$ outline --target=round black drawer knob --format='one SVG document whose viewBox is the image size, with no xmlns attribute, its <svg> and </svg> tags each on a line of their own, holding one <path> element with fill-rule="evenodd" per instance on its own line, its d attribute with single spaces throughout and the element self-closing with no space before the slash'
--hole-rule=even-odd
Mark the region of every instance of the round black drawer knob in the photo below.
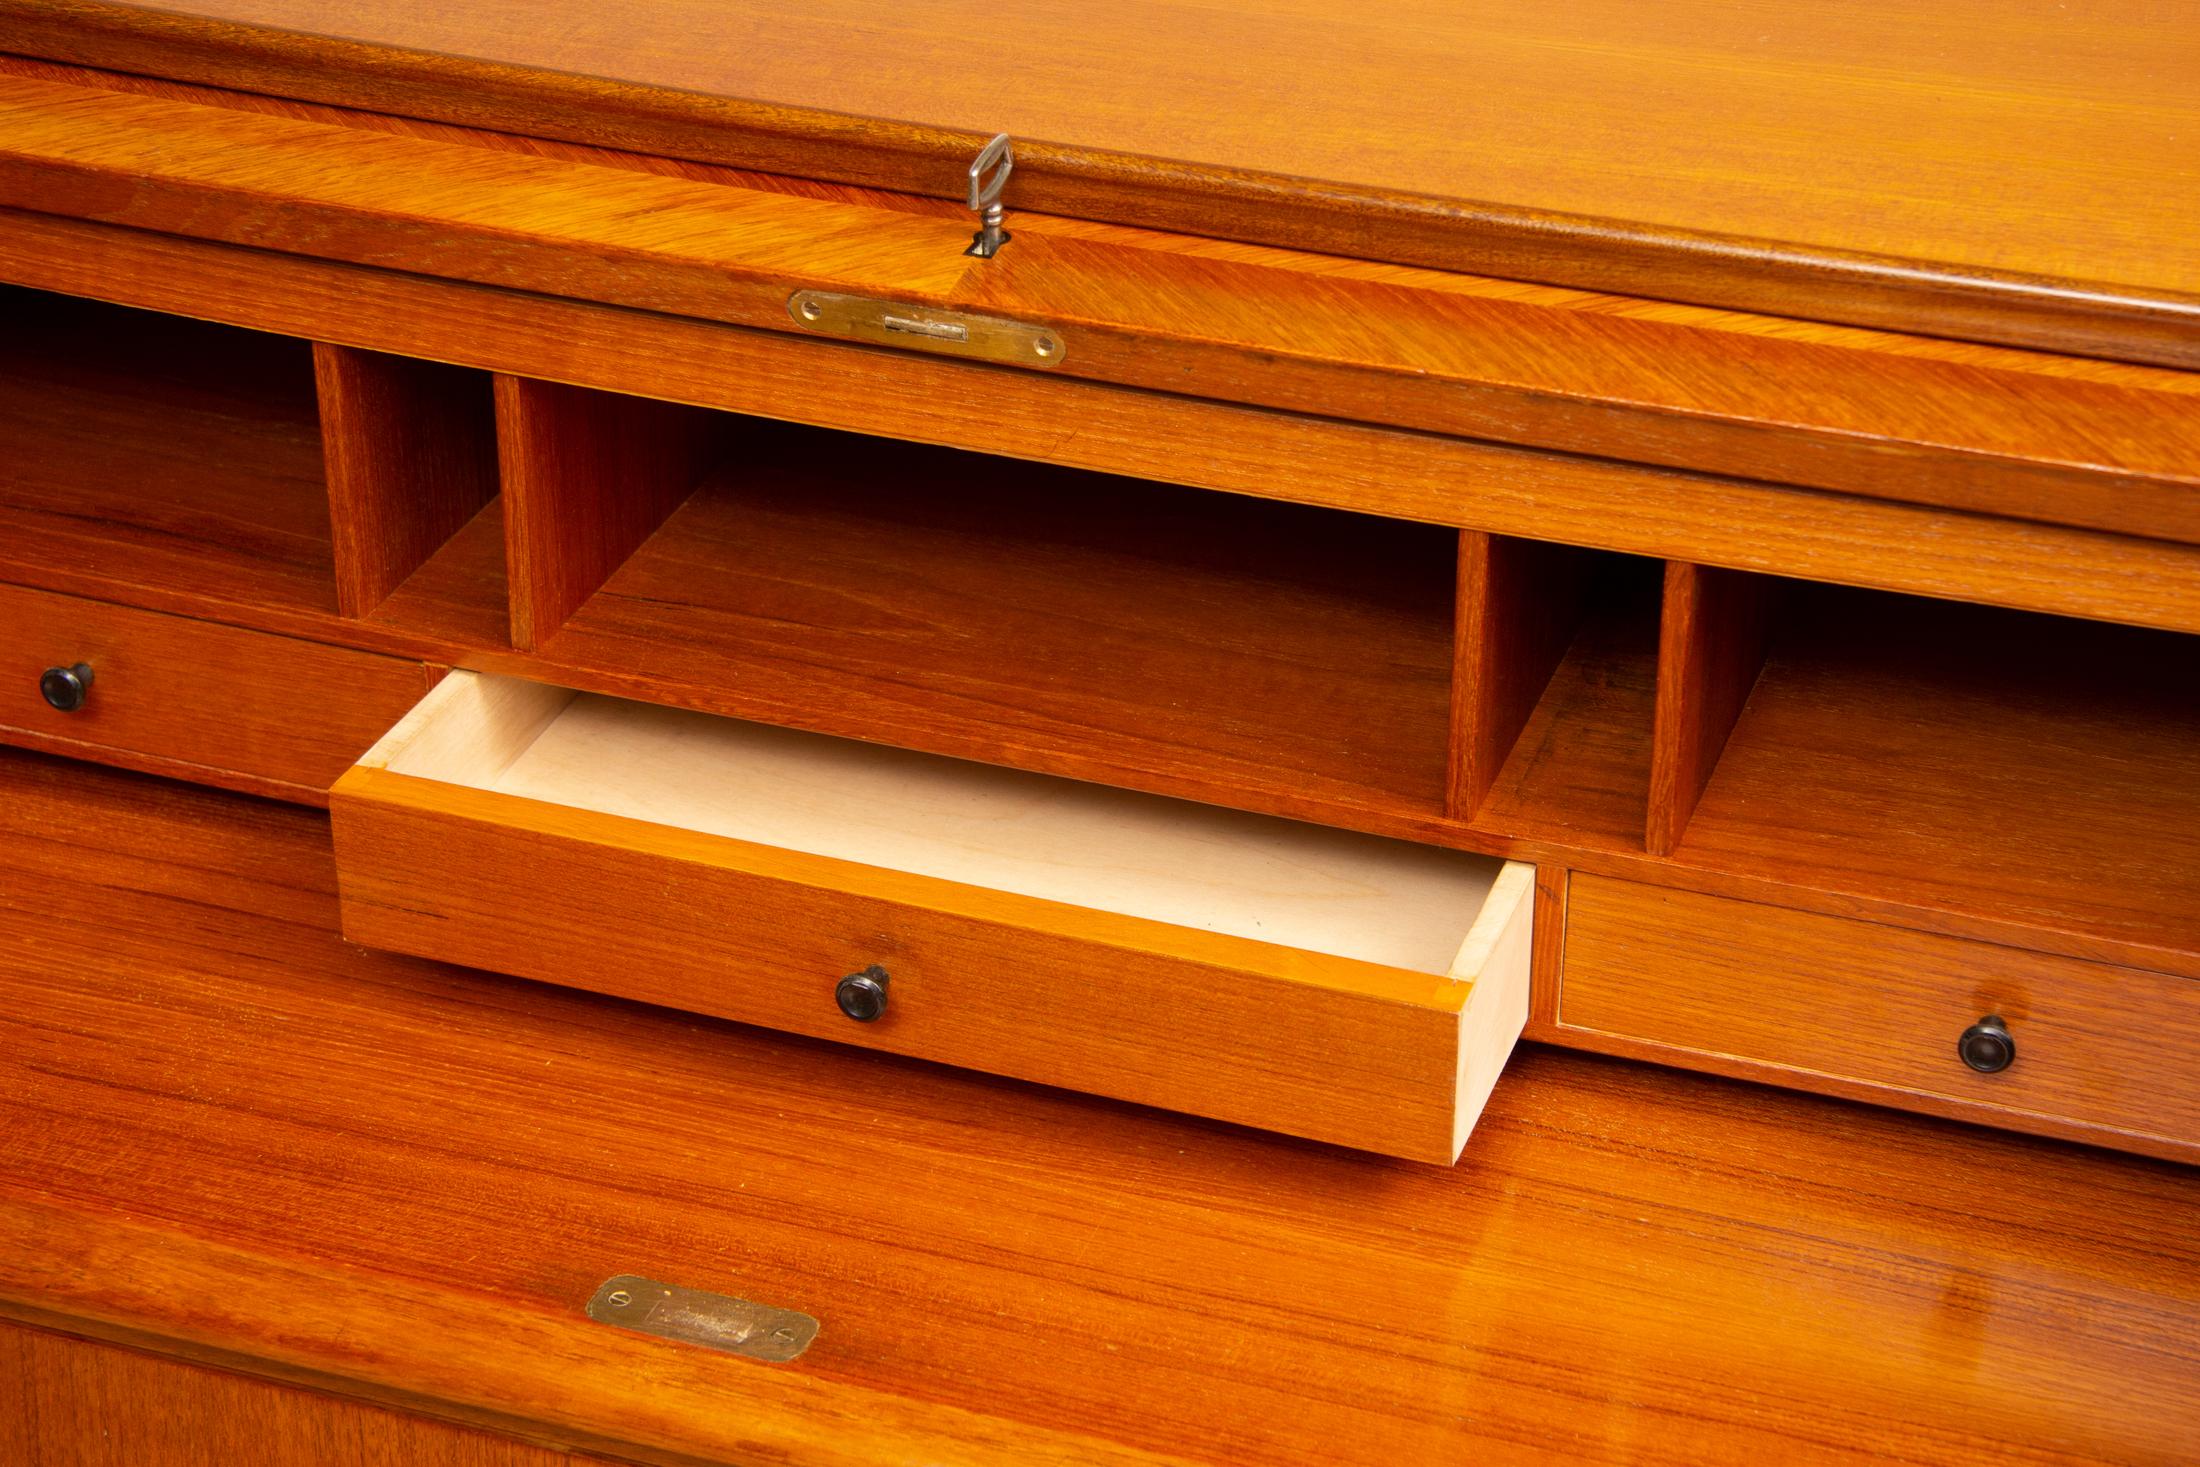
<svg viewBox="0 0 2200 1467">
<path fill-rule="evenodd" d="M 837 1005 L 844 1015 L 859 1022 L 869 1023 L 878 1020 L 884 1013 L 888 998 L 889 974 L 881 967 L 874 964 L 861 971 L 842 978 L 836 986 L 835 995 Z"/>
<path fill-rule="evenodd" d="M 50 706 L 61 712 L 73 712 L 82 708 L 87 700 L 93 679 L 93 668 L 88 664 L 81 662 L 68 667 L 49 667 L 41 676 L 39 684 L 41 695 Z"/>
<path fill-rule="evenodd" d="M 2016 1048 L 2013 1038 L 1999 1015 L 1990 1015 L 1982 1018 L 1964 1030 L 1958 1041 L 1957 1050 L 1964 1063 L 1973 1070 L 1983 1073 L 1994 1073 L 2007 1069 L 2015 1060 Z"/>
</svg>

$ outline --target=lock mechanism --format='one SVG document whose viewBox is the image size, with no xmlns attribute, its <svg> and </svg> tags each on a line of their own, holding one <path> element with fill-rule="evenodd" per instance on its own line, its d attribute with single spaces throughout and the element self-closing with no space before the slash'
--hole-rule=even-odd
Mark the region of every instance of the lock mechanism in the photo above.
<svg viewBox="0 0 2200 1467">
<path fill-rule="evenodd" d="M 1005 210 L 1000 198 L 1014 167 L 1012 144 L 1008 133 L 994 136 L 977 155 L 968 170 L 967 206 L 980 215 L 981 225 L 965 254 L 981 258 L 992 258 L 1012 237 L 1003 226 Z"/>
</svg>

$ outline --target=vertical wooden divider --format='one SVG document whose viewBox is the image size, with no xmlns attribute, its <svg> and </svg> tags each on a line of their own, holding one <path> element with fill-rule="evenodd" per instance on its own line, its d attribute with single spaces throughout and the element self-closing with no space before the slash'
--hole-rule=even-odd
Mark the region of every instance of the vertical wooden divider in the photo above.
<svg viewBox="0 0 2200 1467">
<path fill-rule="evenodd" d="M 1657 676 L 1646 848 L 1653 855 L 1671 854 L 1680 839 L 1764 663 L 1771 633 L 1777 581 L 1761 575 L 1670 561 L 1666 566 Z"/>
<path fill-rule="evenodd" d="M 368 616 L 497 494 L 496 453 L 488 385 L 480 372 L 317 342 L 313 348 L 328 491 L 338 609 L 349 618 Z"/>
<path fill-rule="evenodd" d="M 1588 553 L 1576 548 L 1467 530 L 1460 535 L 1453 668 L 1451 777 L 1446 813 L 1457 819 L 1470 819 L 1479 808 L 1570 643 L 1580 617 Z"/>
<path fill-rule="evenodd" d="M 707 468 L 724 433 L 725 420 L 702 409 L 498 374 L 495 380 L 497 435 L 503 476 L 513 644 L 521 650 L 535 650 L 677 509 Z"/>
</svg>

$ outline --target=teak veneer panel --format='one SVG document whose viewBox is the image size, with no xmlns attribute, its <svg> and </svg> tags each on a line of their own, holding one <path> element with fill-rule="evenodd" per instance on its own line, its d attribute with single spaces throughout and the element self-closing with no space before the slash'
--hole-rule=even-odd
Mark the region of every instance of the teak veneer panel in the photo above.
<svg viewBox="0 0 2200 1467">
<path fill-rule="evenodd" d="M 1233 8 L 1139 0 L 1096 29 L 1066 11 L 944 0 L 914 13 L 874 3 L 487 4 L 359 9 L 318 0 L 200 0 L 169 6 L 41 0 L 14 5 L 0 36 L 9 50 L 319 101 L 950 196 L 983 138 L 1005 129 L 1019 139 L 1012 206 L 1733 306 L 2190 364 L 2200 279 L 2191 137 L 2197 42 L 2173 17 L 2136 0 L 2084 12 L 1966 0 L 1932 11 L 1813 2 L 1781 8 L 1779 25 L 1715 4 L 1456 7 L 1435 1 L 1359 13 L 1328 5 Z"/>
<path fill-rule="evenodd" d="M 1591 1057 L 1529 1050 L 1490 1099 L 1469 1166 L 1431 1169 L 351 948 L 338 941 L 326 824 L 308 813 L 18 754 L 0 762 L 0 1293 L 8 1307 L 384 1402 L 646 1461 L 963 1464 L 1542 1462 L 1910 1461 L 1925 1464 L 2176 1460 L 2199 1435 L 2200 1172 Z M 589 1324 L 578 1310 L 602 1279 L 629 1270 L 813 1312 L 825 1328 L 799 1362 L 771 1367 Z M 98 909 L 99 944 L 55 944 L 52 913 Z"/>
<path fill-rule="evenodd" d="M 1459 545 L 1452 699 L 1452 748 L 1447 813 L 1457 819 L 1469 819 L 1477 812 L 1571 642 L 1581 611 L 1581 583 L 1587 573 L 1586 558 L 1567 546 L 1499 537 L 1471 530 L 1462 532 Z"/>
<path fill-rule="evenodd" d="M 2127 945 L 2119 952 L 2079 952 L 2200 976 L 2200 639 L 1818 588 L 1789 587 L 1791 625 L 1775 645 L 1674 854 L 1698 869 L 1745 872 L 1865 897 L 1899 896 L 1945 910 L 1980 912 Z"/>
<path fill-rule="evenodd" d="M 498 474 L 489 382 L 480 375 L 432 363 L 316 343 L 314 360 L 330 500 L 339 611 L 354 617 L 370 616 L 498 493 Z"/>
<path fill-rule="evenodd" d="M 2200 996 L 2194 980 L 1576 873 L 1569 885 L 1557 1035 L 1657 1059 L 1683 1057 L 1722 1072 L 1770 1079 L 2190 1161 L 2200 1161 Z M 1964 1028 L 1991 1013 L 2004 1019 L 2017 1046 L 2015 1063 L 1995 1074 L 1970 1071 L 1955 1050 Z"/>
<path fill-rule="evenodd" d="M 2189 548 L 1402 433 L 553 301 L 16 214 L 0 216 L 0 273 L 60 289 L 113 295 L 157 309 L 221 309 L 256 327 L 512 371 L 550 371 L 587 385 L 646 390 L 708 405 L 918 438 L 989 442 L 1007 453 L 1254 494 L 1348 504 L 1359 509 L 1689 561 L 2026 605 L 2071 614 L 2200 628 L 2200 561 Z M 1628 689 L 1650 689 L 1649 665 L 1629 653 L 1582 684 L 1561 665 L 1545 703 L 1564 691 L 1600 732 L 1584 746 L 1601 772 L 1548 756 L 1580 741 L 1537 711 L 1517 745 L 1513 765 L 1544 780 L 1540 790 L 1509 796 L 1506 774 L 1471 827 L 1392 812 L 1354 822 L 1376 830 L 1657 881 L 1669 864 L 1639 856 L 1647 785 L 1646 716 L 1627 711 Z M 1956 898 L 1900 880 L 1852 880 L 1838 863 L 1761 868 L 1689 841 L 1671 862 L 1707 889 L 2135 965 L 2198 972 L 2192 952 L 2163 949 L 2145 918 L 2124 929 L 2083 913 L 2001 913 L 1990 896 Z M 557 679 L 562 673 L 494 649 L 495 632 L 451 633 L 497 620 L 495 528 L 480 517 L 424 569 L 456 571 L 420 619 L 343 621 L 332 613 L 220 601 L 192 588 L 143 583 L 127 594 L 140 604 L 434 660 Z M 117 595 L 66 560 L 45 568 L 59 590 Z M 469 544 L 484 551 L 462 568 L 449 554 Z M 860 398 L 843 390 L 855 374 L 866 384 Z M 1567 792 L 1585 774 L 1590 801 Z"/>
<path fill-rule="evenodd" d="M 189 1463 L 247 1463 L 254 1467 L 360 1467 L 371 1462 L 409 1467 L 570 1467 L 575 1458 L 557 1451 L 331 1397 L 40 1330 L 0 1325 L 0 1458 L 23 1467 L 159 1467 Z"/>
<path fill-rule="evenodd" d="M 332 797 L 346 936 L 354 941 L 1437 1162 L 1453 1160 L 1526 1018 L 1531 869 L 1188 804 L 455 672 L 342 780 Z M 854 1024 L 834 1006 L 833 984 L 874 964 L 890 972 L 889 1004 L 877 1023 Z"/>
<path fill-rule="evenodd" d="M 1659 666 L 1646 849 L 1659 856 L 1673 852 L 1761 669 L 1771 634 L 1777 584 L 1763 577 L 1670 561 L 1666 568 L 1659 640 Z"/>
<path fill-rule="evenodd" d="M 499 374 L 495 383 L 497 447 L 505 493 L 504 518 L 513 646 L 533 651 L 621 566 L 685 496 L 714 455 L 725 424 L 677 405 Z"/>
<path fill-rule="evenodd" d="M 211 313 L 264 329 L 746 413 L 1129 475 L 1656 557 L 2200 631 L 2200 551 L 2193 547 L 1390 430 L 1044 376 L 459 285 L 0 210 L 0 278 L 166 310 Z"/>
<path fill-rule="evenodd" d="M 0 554 L 0 579 L 128 599 L 139 585 L 167 585 L 214 604 L 323 612 L 335 607 L 330 521 L 309 347 L 304 342 L 34 292 L 0 291 Z"/>
<path fill-rule="evenodd" d="M 326 804 L 329 786 L 426 692 L 434 679 L 420 663 L 0 584 L 0 740 L 312 804 Z M 81 709 L 64 713 L 47 705 L 38 688 L 43 670 L 81 662 L 94 669 L 89 695 Z"/>
<path fill-rule="evenodd" d="M 1162 780 L 1171 791 L 1275 792 L 1304 809 L 1443 813 L 1455 537 L 1430 527 L 1126 480 L 874 439 L 751 423 L 734 454 L 536 652 L 557 682 L 1086 778 Z"/>
<path fill-rule="evenodd" d="M 1019 230 L 1019 250 L 982 263 L 963 255 L 968 223 L 857 199 L 804 196 L 63 82 L 0 68 L 0 204 L 786 332 L 790 291 L 815 288 L 1013 316 L 1054 327 L 1067 345 L 1052 372 L 1305 412 L 2197 542 L 2200 423 L 2190 374 L 2152 371 L 2114 385 L 2031 368 L 2023 353 L 1977 364 L 1711 328 L 1478 294 L 1450 279 L 1359 281 L 1318 256 L 1217 260 L 1156 235 L 1133 241 L 1048 236 L 1038 220 Z"/>
</svg>

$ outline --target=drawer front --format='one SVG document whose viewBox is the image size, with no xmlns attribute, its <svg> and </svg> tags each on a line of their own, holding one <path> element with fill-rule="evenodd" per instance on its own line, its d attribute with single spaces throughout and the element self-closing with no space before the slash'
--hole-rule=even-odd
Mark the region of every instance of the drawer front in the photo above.
<svg viewBox="0 0 2200 1467">
<path fill-rule="evenodd" d="M 1684 1051 L 1719 1069 L 2156 1154 L 2188 1158 L 2200 1153 L 2200 985 L 2188 979 L 1854 920 L 1577 874 L 1569 887 L 1559 1019 L 1562 1031 L 1607 1037 L 1626 1052 Z M 1982 1073 L 1958 1054 L 1961 1037 L 1986 1016 L 1998 1016 L 2015 1048 L 2007 1068 Z M 1981 1036 L 1979 1059 L 1994 1059 L 1991 1036 Z"/>
<path fill-rule="evenodd" d="M 1453 975 L 1420 972 L 900 870 L 375 766 L 381 750 L 338 782 L 331 799 L 345 936 L 354 942 L 1422 1160 L 1452 1161 L 1525 1021 L 1533 868 L 1508 864 L 1459 919 Z M 863 1022 L 842 1012 L 841 980 L 869 972 L 884 982 L 884 1011 Z M 428 702 L 449 704 L 491 680 L 457 672 Z M 1118 868 L 1141 857 L 1129 842 L 1107 856 Z"/>
<path fill-rule="evenodd" d="M 34 590 L 0 585 L 0 740 L 312 803 L 325 803 L 327 787 L 416 702 L 428 685 L 428 671 L 418 663 Z M 80 707 L 66 713 L 50 705 L 39 687 L 46 669 L 80 664 L 93 670 Z"/>
</svg>

